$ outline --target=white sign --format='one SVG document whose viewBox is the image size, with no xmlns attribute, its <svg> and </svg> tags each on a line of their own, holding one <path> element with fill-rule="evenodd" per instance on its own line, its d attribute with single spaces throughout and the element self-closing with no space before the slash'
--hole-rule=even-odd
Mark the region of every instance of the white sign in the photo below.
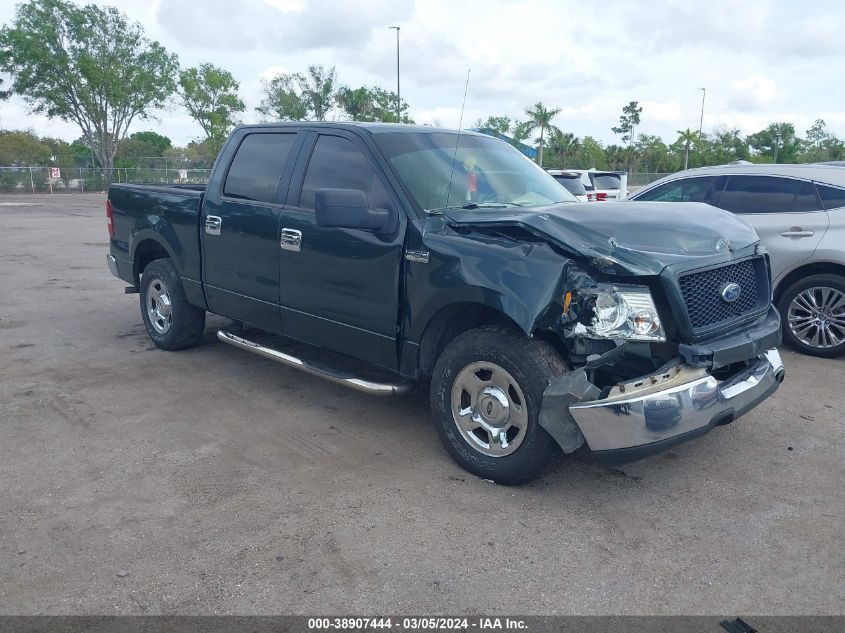
<svg viewBox="0 0 845 633">
<path fill-rule="evenodd" d="M 60 169 L 61 168 L 55 167 L 51 167 L 50 170 L 50 177 L 56 179 L 61 178 Z"/>
<path fill-rule="evenodd" d="M 185 181 L 188 177 L 188 173 L 186 169 L 183 169 L 179 170 L 179 178 Z"/>
</svg>

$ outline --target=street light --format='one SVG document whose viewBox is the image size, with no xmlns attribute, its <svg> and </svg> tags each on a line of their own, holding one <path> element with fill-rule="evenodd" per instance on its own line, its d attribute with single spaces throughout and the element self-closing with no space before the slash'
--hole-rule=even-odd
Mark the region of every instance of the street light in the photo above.
<svg viewBox="0 0 845 633">
<path fill-rule="evenodd" d="M 702 131 L 703 125 L 703 120 L 704 106 L 706 94 L 706 88 L 699 88 L 702 92 L 701 113 L 700 117 L 699 138 L 699 143 L 701 140 Z"/>
<path fill-rule="evenodd" d="M 401 104 L 400 81 L 399 43 L 399 38 L 400 26 L 392 26 L 388 29 L 396 29 L 396 62 L 397 84 L 397 95 L 396 108 L 397 122 L 401 122 Z"/>
</svg>

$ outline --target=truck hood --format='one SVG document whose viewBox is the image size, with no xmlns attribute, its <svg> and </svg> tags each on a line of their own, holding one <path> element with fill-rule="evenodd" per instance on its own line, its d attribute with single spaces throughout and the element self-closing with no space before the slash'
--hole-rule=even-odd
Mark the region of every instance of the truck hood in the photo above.
<svg viewBox="0 0 845 633">
<path fill-rule="evenodd" d="M 702 203 L 644 202 L 624 202 L 568 203 L 528 209 L 501 209 L 453 210 L 445 214 L 446 222 L 454 228 L 472 228 L 484 231 L 494 231 L 510 227 L 521 228 L 545 239 L 566 251 L 603 263 L 603 267 L 612 264 L 632 275 L 658 275 L 667 265 L 700 257 L 703 265 L 734 259 L 734 252 L 740 252 L 760 241 L 754 229 L 730 213 Z"/>
</svg>

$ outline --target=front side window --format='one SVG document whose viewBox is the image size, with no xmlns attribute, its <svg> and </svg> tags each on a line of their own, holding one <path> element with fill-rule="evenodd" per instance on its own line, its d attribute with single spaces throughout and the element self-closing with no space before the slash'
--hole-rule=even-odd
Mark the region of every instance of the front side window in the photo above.
<svg viewBox="0 0 845 633">
<path fill-rule="evenodd" d="M 796 211 L 809 211 L 818 210 L 819 206 L 814 194 L 810 197 L 805 182 L 799 180 L 769 176 L 730 176 L 726 186 L 719 199 L 718 206 L 728 211 L 740 214 L 763 213 L 784 213 Z"/>
<path fill-rule="evenodd" d="M 223 191 L 224 196 L 242 200 L 271 203 L 275 202 L 276 192 L 284 165 L 292 147 L 296 135 L 291 133 L 256 133 L 245 136 L 237 150 L 225 180 Z"/>
<path fill-rule="evenodd" d="M 388 208 L 392 207 L 388 193 L 377 174 L 365 156 L 352 141 L 342 137 L 325 135 L 319 137 L 312 153 L 306 172 L 300 198 L 299 206 L 304 209 L 315 210 L 316 191 L 320 189 L 352 189 L 364 192 L 367 196 L 370 209 Z"/>
<path fill-rule="evenodd" d="M 391 165 L 406 191 L 419 208 L 427 212 L 439 212 L 447 209 L 480 208 L 534 207 L 562 202 L 577 202 L 576 198 L 550 175 L 507 143 L 487 136 L 475 135 L 461 135 L 445 132 L 420 133 L 400 132 L 374 134 L 374 140 Z"/>
<path fill-rule="evenodd" d="M 708 191 L 713 180 L 713 177 L 697 177 L 677 180 L 669 182 L 636 196 L 637 201 L 705 202 Z"/>
</svg>

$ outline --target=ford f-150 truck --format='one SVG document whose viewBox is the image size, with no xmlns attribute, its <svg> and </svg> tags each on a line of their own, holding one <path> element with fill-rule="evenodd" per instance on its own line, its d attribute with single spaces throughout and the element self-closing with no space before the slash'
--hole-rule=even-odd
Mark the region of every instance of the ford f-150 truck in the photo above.
<svg viewBox="0 0 845 633">
<path fill-rule="evenodd" d="M 559 183 L 505 142 L 480 134 L 388 124 L 292 123 L 239 126 L 222 149 L 206 186 L 112 185 L 107 199 L 111 272 L 140 294 L 141 313 L 149 336 L 159 348 L 176 351 L 199 343 L 208 311 L 232 320 L 216 334 L 225 343 L 372 394 L 398 394 L 429 383 L 432 416 L 437 433 L 456 462 L 478 476 L 509 484 L 529 481 L 584 444 L 604 461 L 621 463 L 649 455 L 733 421 L 774 392 L 785 374 L 776 346 L 780 341 L 780 318 L 772 306 L 768 257 L 752 228 L 725 211 L 690 203 L 579 204 Z"/>
</svg>

